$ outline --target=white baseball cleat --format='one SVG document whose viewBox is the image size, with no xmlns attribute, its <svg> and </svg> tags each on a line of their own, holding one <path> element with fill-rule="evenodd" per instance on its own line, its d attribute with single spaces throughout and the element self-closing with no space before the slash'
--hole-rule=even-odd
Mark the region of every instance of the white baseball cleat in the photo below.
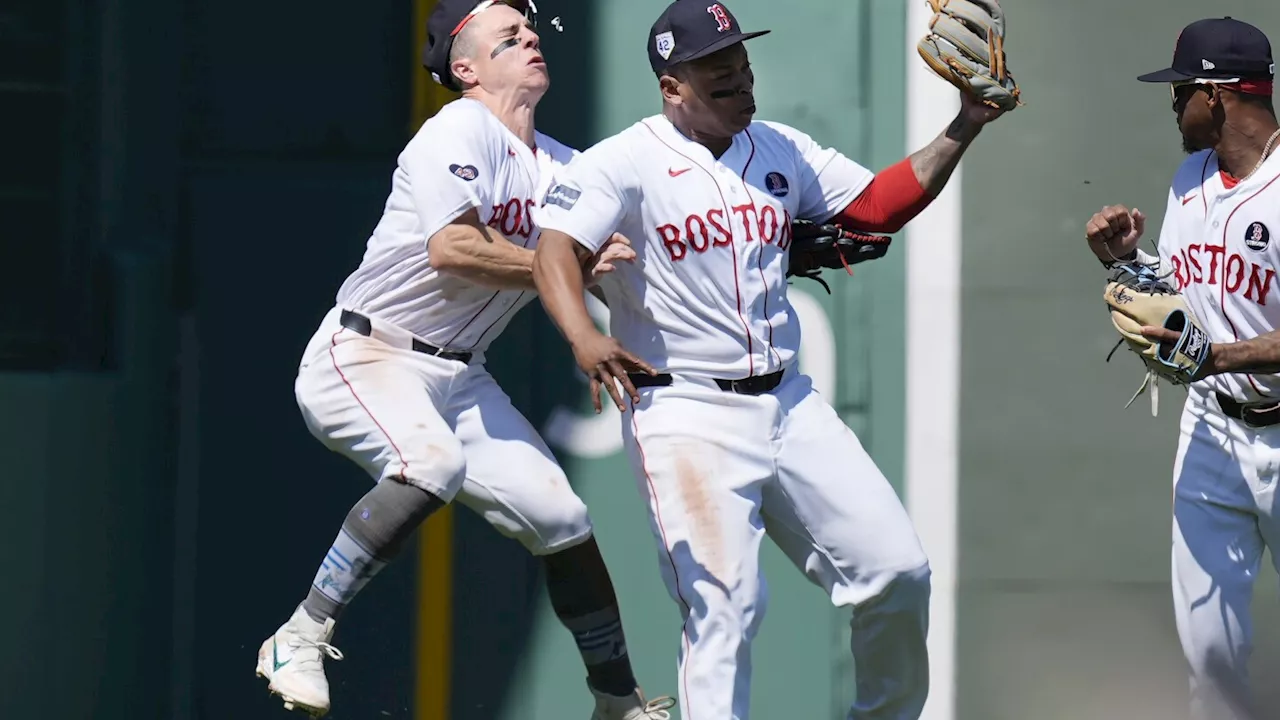
<svg viewBox="0 0 1280 720">
<path fill-rule="evenodd" d="M 269 691 L 281 697 L 287 710 L 300 710 L 318 718 L 330 710 L 329 684 L 324 672 L 324 656 L 339 661 L 344 657 L 339 650 L 328 643 L 334 631 L 334 621 L 331 617 L 323 623 L 315 622 L 300 605 L 289 620 L 260 646 L 257 663 L 257 676 L 267 678 Z"/>
<path fill-rule="evenodd" d="M 596 706 L 590 720 L 670 720 L 671 716 L 668 710 L 676 706 L 676 700 L 665 696 L 646 702 L 638 688 L 633 694 L 623 697 L 613 696 L 599 692 L 588 683 L 588 686 L 596 700 Z"/>
</svg>

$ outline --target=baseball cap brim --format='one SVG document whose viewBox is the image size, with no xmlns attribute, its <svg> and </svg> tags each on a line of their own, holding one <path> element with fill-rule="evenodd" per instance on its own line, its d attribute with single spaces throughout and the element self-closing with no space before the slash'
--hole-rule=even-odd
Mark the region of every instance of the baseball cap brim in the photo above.
<svg viewBox="0 0 1280 720">
<path fill-rule="evenodd" d="M 1194 79 L 1195 76 L 1186 74 L 1171 68 L 1164 69 L 1136 77 L 1138 81 L 1156 83 L 1174 82 L 1184 80 Z"/>
<path fill-rule="evenodd" d="M 763 30 L 727 36 L 719 39 L 709 45 L 686 56 L 681 57 L 679 62 L 685 62 L 695 60 L 709 55 L 744 41 L 764 35 L 769 34 L 771 30 Z"/>
</svg>

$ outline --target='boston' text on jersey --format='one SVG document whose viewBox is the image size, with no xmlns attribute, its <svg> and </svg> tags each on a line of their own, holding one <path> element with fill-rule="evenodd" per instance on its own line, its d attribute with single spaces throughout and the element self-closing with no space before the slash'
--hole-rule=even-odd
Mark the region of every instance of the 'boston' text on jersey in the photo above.
<svg viewBox="0 0 1280 720">
<path fill-rule="evenodd" d="M 696 214 L 688 216 L 680 227 L 670 223 L 659 225 L 656 229 L 672 261 L 682 260 L 690 247 L 700 254 L 713 247 L 729 247 L 733 242 L 733 231 L 726 226 L 724 209 L 713 208 L 700 215 Z M 777 243 L 780 250 L 786 251 L 791 245 L 791 213 L 784 209 L 781 220 L 773 206 L 769 205 L 759 208 L 753 203 L 736 206 L 731 209 L 745 229 L 745 242 L 754 242 L 758 236 L 767 244 Z"/>
<path fill-rule="evenodd" d="M 1220 269 L 1225 267 L 1225 289 L 1227 293 L 1240 294 L 1243 287 L 1243 296 L 1264 307 L 1276 272 L 1271 268 L 1265 268 L 1254 262 L 1248 261 L 1237 253 L 1230 253 L 1225 262 L 1220 261 L 1225 253 L 1222 246 L 1190 244 L 1171 257 L 1177 288 L 1182 293 L 1190 283 L 1215 285 L 1224 280 Z"/>
</svg>

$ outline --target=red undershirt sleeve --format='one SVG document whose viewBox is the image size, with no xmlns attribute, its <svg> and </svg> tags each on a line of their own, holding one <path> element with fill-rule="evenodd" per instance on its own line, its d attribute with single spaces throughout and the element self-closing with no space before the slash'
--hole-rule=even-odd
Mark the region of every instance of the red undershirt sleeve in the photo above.
<svg viewBox="0 0 1280 720">
<path fill-rule="evenodd" d="M 928 194 L 920 184 L 907 158 L 877 173 L 870 184 L 846 207 L 831 219 L 849 225 L 851 229 L 870 232 L 893 233 L 898 231 L 932 202 L 934 197 Z"/>
</svg>

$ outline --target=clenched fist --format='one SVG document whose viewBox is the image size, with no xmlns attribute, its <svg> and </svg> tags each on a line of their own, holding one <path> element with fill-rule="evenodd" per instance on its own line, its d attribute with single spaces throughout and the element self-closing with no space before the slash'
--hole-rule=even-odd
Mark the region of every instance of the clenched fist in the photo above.
<svg viewBox="0 0 1280 720">
<path fill-rule="evenodd" d="M 1094 214 L 1086 224 L 1086 236 L 1091 250 L 1102 262 L 1109 262 L 1123 258 L 1136 250 L 1145 228 L 1145 216 L 1137 209 L 1131 210 L 1122 205 L 1111 205 Z"/>
</svg>

